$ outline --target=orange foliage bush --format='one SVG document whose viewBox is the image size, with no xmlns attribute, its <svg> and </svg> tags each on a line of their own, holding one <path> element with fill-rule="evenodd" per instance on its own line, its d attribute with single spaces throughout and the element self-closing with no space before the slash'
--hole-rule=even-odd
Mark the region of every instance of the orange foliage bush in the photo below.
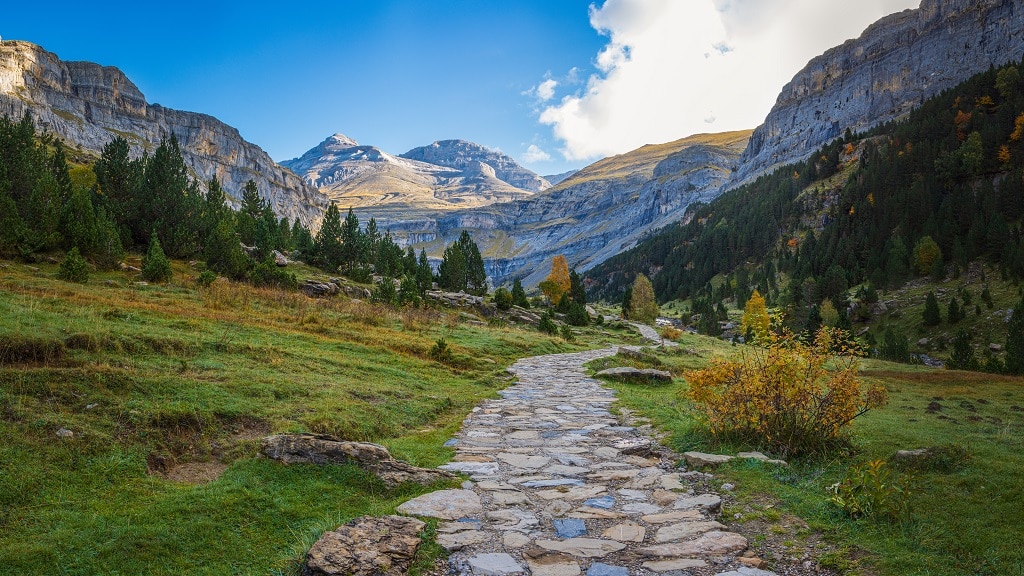
<svg viewBox="0 0 1024 576">
<path fill-rule="evenodd" d="M 812 343 L 802 342 L 790 333 L 768 336 L 763 347 L 750 347 L 734 360 L 714 360 L 707 368 L 686 373 L 689 386 L 687 393 L 712 433 L 717 436 L 731 436 L 766 446 L 784 456 L 821 453 L 843 445 L 849 424 L 857 417 L 888 402 L 886 388 L 876 385 L 863 390 L 857 372 L 859 351 L 848 344 L 843 331 L 823 327 Z"/>
</svg>

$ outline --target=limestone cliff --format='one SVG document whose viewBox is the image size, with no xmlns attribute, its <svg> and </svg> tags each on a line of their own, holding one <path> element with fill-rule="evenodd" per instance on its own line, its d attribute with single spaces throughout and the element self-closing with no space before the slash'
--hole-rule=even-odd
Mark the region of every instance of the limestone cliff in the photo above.
<svg viewBox="0 0 1024 576">
<path fill-rule="evenodd" d="M 0 114 L 20 119 L 27 110 L 38 127 L 58 136 L 73 148 L 95 155 L 115 136 L 120 135 L 130 143 L 135 154 L 154 149 L 162 137 L 175 135 L 181 147 L 184 159 L 196 178 L 204 182 L 216 176 L 226 191 L 237 202 L 247 180 L 252 179 L 257 183 L 261 196 L 267 200 L 278 215 L 293 219 L 297 217 L 308 225 L 317 226 L 327 203 L 325 197 L 295 174 L 274 162 L 261 148 L 244 140 L 237 130 L 208 115 L 181 111 L 148 104 L 142 93 L 119 69 L 86 62 L 63 62 L 56 55 L 26 41 L 0 41 Z"/>
<path fill-rule="evenodd" d="M 763 125 L 756 129 L 729 186 L 736 186 L 775 167 L 802 159 L 849 128 L 857 132 L 902 116 L 929 98 L 992 66 L 1021 59 L 1024 54 L 1024 4 L 1016 0 L 922 0 L 921 7 L 888 16 L 868 27 L 859 38 L 847 42 L 813 59 L 783 89 Z"/>
<path fill-rule="evenodd" d="M 698 135 L 665 144 L 645 146 L 632 152 L 604 159 L 581 170 L 555 187 L 526 199 L 473 210 L 462 210 L 434 217 L 408 218 L 378 218 L 378 223 L 404 241 L 425 247 L 436 256 L 465 229 L 469 231 L 480 246 L 491 282 L 496 286 L 514 277 L 522 277 L 525 285 L 534 286 L 548 274 L 551 257 L 564 254 L 572 266 L 584 270 L 632 246 L 641 237 L 679 219 L 689 204 L 713 199 L 730 174 L 750 134 L 750 130 L 722 134 Z"/>
</svg>

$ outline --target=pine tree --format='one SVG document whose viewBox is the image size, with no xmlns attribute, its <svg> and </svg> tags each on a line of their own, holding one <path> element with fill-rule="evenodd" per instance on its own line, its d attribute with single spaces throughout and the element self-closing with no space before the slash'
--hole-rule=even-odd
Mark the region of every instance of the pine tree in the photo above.
<svg viewBox="0 0 1024 576">
<path fill-rule="evenodd" d="M 934 292 L 929 292 L 926 298 L 923 314 L 923 321 L 925 326 L 938 326 L 941 322 L 941 314 L 938 302 L 935 296 Z"/>
<path fill-rule="evenodd" d="M 523 308 L 530 308 L 530 304 L 520 279 L 516 278 L 514 281 L 511 293 L 512 297 L 512 303 Z"/>
<path fill-rule="evenodd" d="M 251 261 L 243 251 L 233 225 L 233 218 L 223 218 L 218 224 L 216 228 L 208 239 L 204 248 L 204 254 L 208 268 L 230 278 L 237 279 L 243 279 L 251 265 Z"/>
<path fill-rule="evenodd" d="M 964 370 L 979 370 L 979 364 L 975 356 L 970 335 L 966 330 L 960 329 L 952 342 L 952 350 L 951 355 L 946 365 L 947 369 Z"/>
<path fill-rule="evenodd" d="M 65 259 L 61 262 L 58 273 L 58 278 L 70 282 L 80 283 L 84 284 L 88 281 L 89 271 L 88 265 L 76 246 L 71 249 L 66 255 Z"/>
<path fill-rule="evenodd" d="M 487 279 L 482 256 L 477 245 L 472 239 L 468 232 L 463 230 L 459 237 L 458 245 L 464 256 L 466 267 L 466 276 L 467 292 L 480 296 L 486 295 L 487 291 Z"/>
<path fill-rule="evenodd" d="M 243 190 L 240 210 L 237 214 L 237 232 L 242 243 L 251 246 L 255 244 L 257 223 L 264 211 L 266 205 L 260 196 L 256 183 L 251 179 L 246 182 Z"/>
<path fill-rule="evenodd" d="M 427 256 L 424 249 L 421 249 L 417 262 L 416 271 L 416 280 L 421 297 L 428 290 L 432 289 L 433 277 L 433 273 Z"/>
<path fill-rule="evenodd" d="M 438 271 L 438 284 L 444 290 L 451 292 L 465 291 L 467 286 L 467 277 L 465 256 L 457 243 L 453 243 L 445 249 Z"/>
<path fill-rule="evenodd" d="M 331 202 L 324 216 L 321 227 L 314 240 L 310 260 L 312 264 L 328 272 L 337 272 L 338 268 L 342 261 L 342 253 L 341 234 L 342 230 L 340 214 L 336 203 Z"/>
<path fill-rule="evenodd" d="M 156 232 L 154 231 L 151 236 L 150 243 L 146 256 L 143 260 L 142 273 L 142 277 L 146 280 L 152 282 L 165 282 L 170 280 L 173 274 L 170 263 L 162 249 L 161 245 Z"/>
<path fill-rule="evenodd" d="M 632 303 L 632 292 L 633 290 L 632 285 L 627 285 L 623 293 L 623 296 L 621 309 L 623 318 L 630 319 L 629 313 Z"/>
<path fill-rule="evenodd" d="M 963 318 L 961 309 L 956 298 L 952 297 L 948 305 L 947 312 L 947 322 L 950 324 L 954 324 Z"/>
<path fill-rule="evenodd" d="M 1013 310 L 1008 326 L 1005 349 L 1005 368 L 1007 373 L 1015 375 L 1019 375 L 1024 374 L 1024 297 Z"/>
<path fill-rule="evenodd" d="M 581 277 L 574 268 L 570 273 L 570 288 L 568 293 L 572 302 L 585 306 L 587 304 L 586 291 Z"/>
</svg>

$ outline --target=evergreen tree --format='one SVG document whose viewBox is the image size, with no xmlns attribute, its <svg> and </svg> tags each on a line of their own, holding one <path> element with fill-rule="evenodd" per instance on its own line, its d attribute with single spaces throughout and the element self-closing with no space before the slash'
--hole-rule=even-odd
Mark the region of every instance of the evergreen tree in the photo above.
<svg viewBox="0 0 1024 576">
<path fill-rule="evenodd" d="M 814 305 L 809 310 L 804 331 L 805 336 L 809 339 L 813 339 L 824 324 L 823 319 L 818 306 Z"/>
<path fill-rule="evenodd" d="M 344 271 L 350 272 L 368 262 L 366 255 L 365 237 L 359 227 L 359 221 L 350 207 L 341 228 L 340 238 L 341 246 L 340 265 Z"/>
<path fill-rule="evenodd" d="M 445 249 L 438 271 L 438 284 L 444 290 L 451 292 L 465 291 L 467 286 L 467 277 L 465 256 L 457 243 L 453 243 Z"/>
<path fill-rule="evenodd" d="M 461 234 L 458 243 L 464 255 L 466 266 L 466 272 L 467 292 L 480 296 L 486 295 L 487 291 L 487 285 L 486 274 L 483 261 L 482 256 L 477 245 L 472 239 L 468 232 L 464 230 Z"/>
<path fill-rule="evenodd" d="M 325 214 L 319 231 L 314 239 L 310 263 L 328 272 L 337 272 L 343 257 L 341 239 L 342 228 L 339 210 L 335 202 L 331 202 Z"/>
<path fill-rule="evenodd" d="M 1005 349 L 1005 368 L 1007 373 L 1015 375 L 1019 375 L 1024 374 L 1024 297 L 1013 310 L 1008 326 Z"/>
<path fill-rule="evenodd" d="M 960 329 L 952 342 L 952 350 L 951 355 L 946 365 L 947 369 L 964 370 L 979 370 L 979 365 L 974 353 L 970 335 L 966 330 Z"/>
<path fill-rule="evenodd" d="M 923 321 L 925 326 L 938 326 L 941 322 L 941 314 L 939 308 L 938 302 L 935 296 L 934 292 L 929 292 L 926 298 L 923 314 Z"/>
<path fill-rule="evenodd" d="M 909 359 L 909 344 L 905 336 L 896 329 L 897 328 L 889 327 L 884 331 L 883 340 L 878 352 L 880 358 L 895 362 L 901 362 L 906 363 Z"/>
<path fill-rule="evenodd" d="M 257 231 L 257 223 L 264 211 L 266 204 L 260 196 L 256 183 L 251 179 L 246 182 L 243 190 L 240 210 L 237 214 L 237 231 L 241 242 L 252 247 L 255 243 Z"/>
<path fill-rule="evenodd" d="M 621 312 L 623 318 L 629 319 L 629 312 L 631 308 L 632 302 L 632 293 L 633 289 L 632 285 L 627 285 L 623 293 Z"/>
<path fill-rule="evenodd" d="M 572 302 L 582 305 L 587 305 L 586 291 L 581 277 L 574 268 L 570 273 L 570 286 L 568 294 Z"/>
<path fill-rule="evenodd" d="M 513 305 L 519 306 L 523 308 L 530 309 L 530 304 L 520 279 L 518 278 L 514 280 L 511 292 L 512 300 Z"/>
<path fill-rule="evenodd" d="M 415 277 L 421 297 L 428 290 L 432 289 L 433 277 L 433 273 L 427 256 L 424 249 L 421 249 L 417 262 Z"/>
<path fill-rule="evenodd" d="M 496 307 L 500 310 L 508 310 L 512 307 L 513 301 L 512 294 L 504 287 L 499 287 L 494 291 L 493 298 Z"/>
<path fill-rule="evenodd" d="M 84 284 L 88 281 L 89 271 L 88 265 L 76 246 L 71 249 L 66 255 L 65 259 L 61 262 L 58 273 L 58 278 L 70 282 L 80 283 Z"/>
<path fill-rule="evenodd" d="M 247 255 L 243 252 L 236 232 L 233 225 L 233 219 L 227 217 L 220 220 L 204 247 L 204 254 L 208 268 L 225 276 L 235 279 L 243 279 L 250 268 L 251 262 Z"/>
<path fill-rule="evenodd" d="M 170 280 L 173 274 L 170 263 L 162 249 L 157 233 L 154 231 L 151 236 L 149 248 L 143 261 L 142 272 L 142 277 L 146 280 L 152 282 L 165 282 Z"/>
<path fill-rule="evenodd" d="M 198 236 L 201 205 L 201 196 L 195 183 L 189 180 L 188 173 L 177 139 L 173 134 L 170 139 L 163 139 L 146 164 L 143 177 L 144 198 L 140 201 L 142 222 L 164 240 L 167 254 L 182 258 L 190 256 L 200 249 Z M 144 239 L 135 238 L 140 245 Z"/>
<path fill-rule="evenodd" d="M 109 217 L 104 209 L 100 208 L 97 212 L 96 221 L 96 245 L 94 255 L 94 259 L 98 268 L 102 270 L 112 270 L 117 268 L 124 256 L 124 250 L 120 234 L 114 221 Z"/>
<path fill-rule="evenodd" d="M 955 324 L 963 317 L 960 306 L 958 304 L 957 300 L 954 296 L 948 304 L 947 313 L 947 320 L 949 324 Z"/>
<path fill-rule="evenodd" d="M 314 250 L 314 240 L 309 230 L 296 218 L 292 224 L 291 235 L 292 240 L 295 250 L 299 252 L 301 258 L 306 259 L 310 258 Z"/>
<path fill-rule="evenodd" d="M 126 139 L 117 136 L 103 147 L 100 158 L 94 163 L 93 170 L 95 174 L 97 189 L 103 200 L 103 205 L 119 229 L 123 229 L 122 242 L 133 242 L 133 238 L 137 238 L 149 232 L 137 229 L 142 225 L 140 217 L 140 203 L 142 195 L 140 189 L 143 170 L 147 157 L 135 160 L 130 158 L 130 148 Z"/>
</svg>

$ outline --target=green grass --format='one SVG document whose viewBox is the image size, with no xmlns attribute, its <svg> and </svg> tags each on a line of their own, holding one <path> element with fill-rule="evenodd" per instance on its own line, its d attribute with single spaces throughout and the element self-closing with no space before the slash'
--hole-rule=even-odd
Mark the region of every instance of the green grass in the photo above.
<svg viewBox="0 0 1024 576">
<path fill-rule="evenodd" d="M 1024 379 L 932 369 L 867 360 L 862 365 L 863 377 L 883 382 L 891 394 L 890 404 L 855 421 L 852 431 L 856 452 L 824 460 L 791 462 L 788 468 L 776 468 L 742 460 L 719 467 L 716 481 L 736 483 L 736 501 L 728 505 L 724 519 L 735 524 L 754 522 L 766 529 L 789 534 L 791 545 L 799 548 L 812 531 L 823 535 L 831 548 L 820 560 L 844 573 L 898 575 L 1024 574 L 1024 497 L 1019 484 L 1024 468 Z M 958 466 L 936 466 L 904 472 L 912 475 L 911 518 L 898 524 L 872 519 L 850 520 L 828 501 L 828 486 L 842 479 L 851 466 L 873 459 L 890 460 L 897 450 L 953 445 L 968 455 Z M 685 380 L 679 377 L 671 386 L 651 387 L 612 383 L 624 405 L 650 418 L 656 426 L 669 432 L 669 445 L 679 452 L 694 450 L 730 453 L 759 446 L 723 445 L 708 436 L 694 420 L 691 408 L 681 393 L 686 388 Z M 713 356 L 730 354 L 735 348 L 721 341 L 686 335 L 680 346 L 700 355 L 669 350 L 657 352 L 657 361 L 675 373 L 700 366 Z M 810 530 L 796 530 L 783 522 L 792 515 L 805 519 Z M 932 401 L 942 406 L 938 412 L 927 410 Z M 755 547 L 764 542 L 754 538 Z"/>
<path fill-rule="evenodd" d="M 0 461 L 0 575 L 55 572 L 67 574 L 292 574 L 318 534 L 356 516 L 388 514 L 399 503 L 426 488 L 405 486 L 393 491 L 351 466 L 286 466 L 257 457 L 259 438 L 270 433 L 308 431 L 386 444 L 398 458 L 431 467 L 450 459 L 452 450 L 442 446 L 475 404 L 511 382 L 504 368 L 522 356 L 583 349 L 606 337 L 597 328 L 580 331 L 576 344 L 550 338 L 530 329 L 460 324 L 457 312 L 438 310 L 392 310 L 342 298 L 312 300 L 300 294 L 255 288 L 219 280 L 206 290 L 193 283 L 198 272 L 177 261 L 171 284 L 140 286 L 124 272 L 94 273 L 85 286 L 55 280 L 56 266 L 0 262 Z M 210 482 L 192 485 L 169 480 L 164 474 L 184 463 L 227 465 L 223 475 Z M 444 365 L 429 358 L 429 348 L 443 337 L 453 350 L 452 360 Z M 430 546 L 416 566 L 428 567 L 440 550 Z M 73 431 L 73 438 L 57 438 L 61 427 Z M 303 278 L 315 272 L 300 268 Z"/>
</svg>

